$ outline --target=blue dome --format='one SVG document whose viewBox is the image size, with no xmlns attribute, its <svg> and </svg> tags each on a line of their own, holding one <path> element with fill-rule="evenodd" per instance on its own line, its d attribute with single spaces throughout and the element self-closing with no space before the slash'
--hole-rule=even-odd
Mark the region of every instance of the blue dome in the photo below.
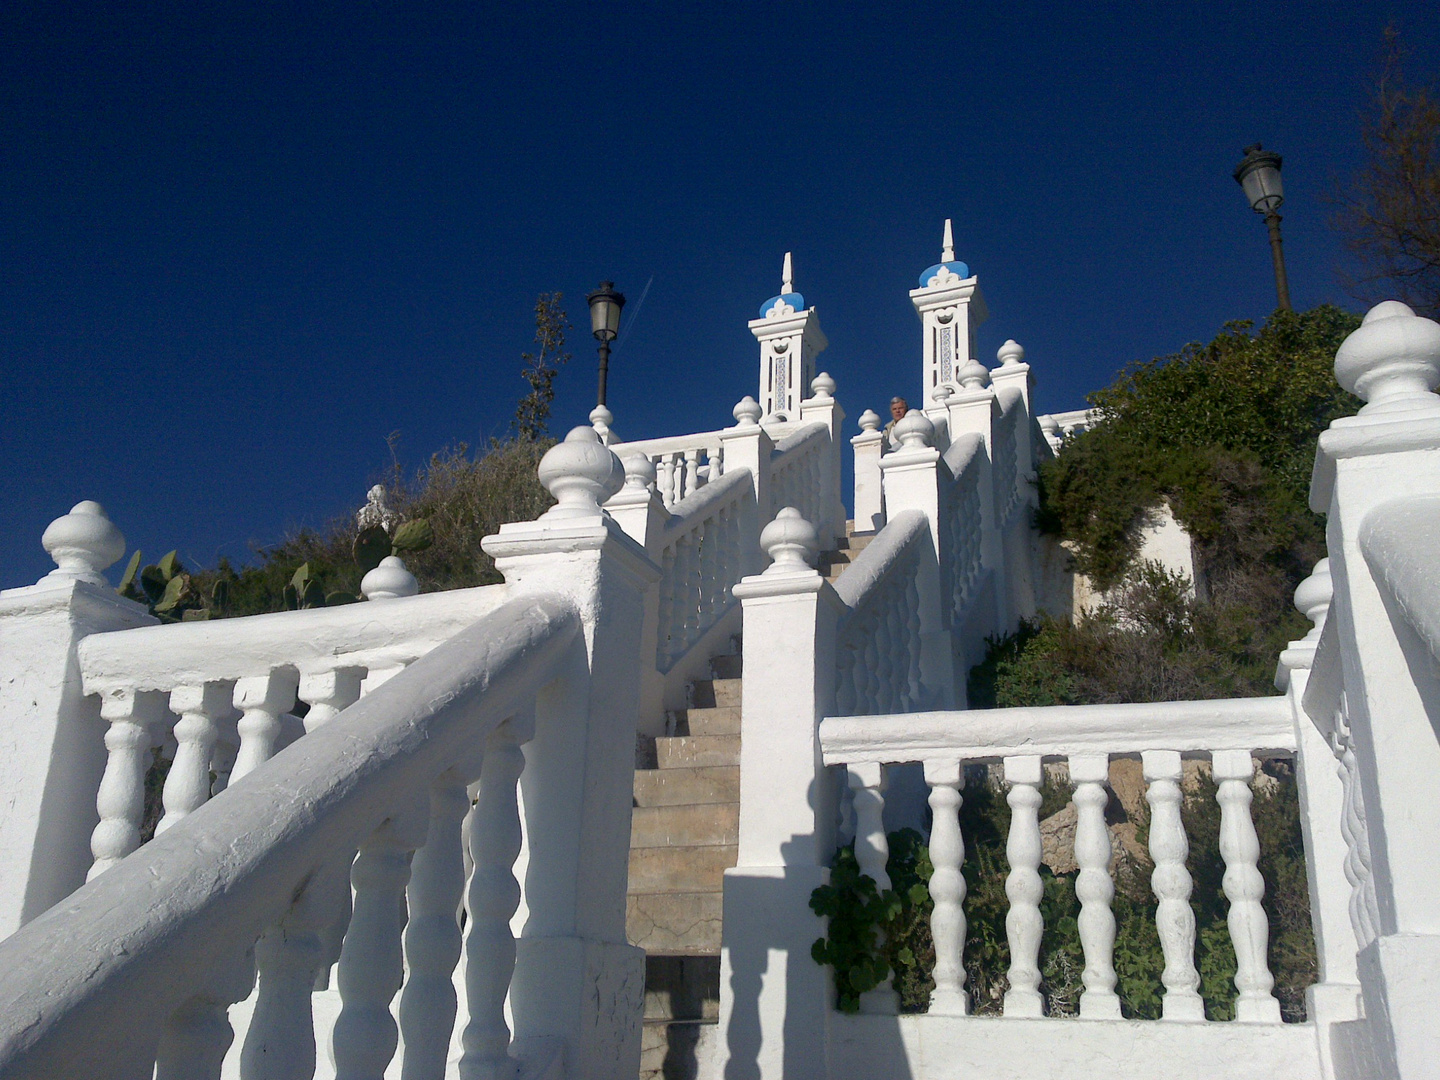
<svg viewBox="0 0 1440 1080">
<path fill-rule="evenodd" d="M 962 279 L 970 277 L 970 270 L 966 263 L 959 261 L 951 261 L 936 264 L 926 269 L 919 277 L 919 284 L 921 288 L 928 287 L 929 281 L 944 267 Z"/>
<path fill-rule="evenodd" d="M 769 310 L 776 304 L 777 300 L 783 300 L 798 312 L 805 309 L 805 302 L 802 294 L 791 292 L 772 297 L 763 303 L 760 308 L 760 316 L 765 317 Z"/>
</svg>

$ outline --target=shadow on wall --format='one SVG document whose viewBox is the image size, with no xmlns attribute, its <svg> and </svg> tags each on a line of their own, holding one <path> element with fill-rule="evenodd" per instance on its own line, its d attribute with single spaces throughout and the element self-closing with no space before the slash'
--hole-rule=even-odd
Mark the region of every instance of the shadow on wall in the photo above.
<svg viewBox="0 0 1440 1080">
<path fill-rule="evenodd" d="M 828 868 L 803 864 L 814 857 L 814 836 L 798 835 L 782 846 L 787 865 L 782 868 L 739 868 L 726 874 L 722 948 L 728 957 L 730 1010 L 727 1017 L 722 1011 L 719 1052 L 724 1065 L 713 1072 L 727 1080 L 825 1080 L 849 1076 L 912 1080 L 913 1074 L 903 1042 L 897 1015 L 866 1017 L 862 1052 L 856 1060 L 841 1052 L 832 1057 L 831 1041 L 834 995 L 830 969 L 812 960 L 811 944 L 825 932 L 824 921 L 808 908 L 811 891 L 828 880 Z M 766 1032 L 779 1033 L 784 1049 L 767 1044 Z"/>
</svg>

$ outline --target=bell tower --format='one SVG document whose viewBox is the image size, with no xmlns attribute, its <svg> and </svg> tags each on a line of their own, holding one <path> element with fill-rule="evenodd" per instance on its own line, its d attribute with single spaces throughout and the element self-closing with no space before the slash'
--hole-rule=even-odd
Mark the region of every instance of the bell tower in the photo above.
<svg viewBox="0 0 1440 1080">
<path fill-rule="evenodd" d="M 805 307 L 804 296 L 794 291 L 791 253 L 786 252 L 783 263 L 781 291 L 762 305 L 759 318 L 747 323 L 760 345 L 759 389 L 757 399 L 763 409 L 763 419 L 796 420 L 800 418 L 800 403 L 808 394 L 815 375 L 815 358 L 829 344 L 820 327 L 817 309 Z"/>
<path fill-rule="evenodd" d="M 958 372 L 975 356 L 974 330 L 988 317 L 988 310 L 978 286 L 978 277 L 971 274 L 967 264 L 955 259 L 951 219 L 946 219 L 944 225 L 941 261 L 925 270 L 919 277 L 919 288 L 910 291 L 909 295 L 922 321 L 923 333 L 922 392 L 916 407 L 925 408 L 941 384 L 948 384 L 958 391 L 960 387 Z"/>
</svg>

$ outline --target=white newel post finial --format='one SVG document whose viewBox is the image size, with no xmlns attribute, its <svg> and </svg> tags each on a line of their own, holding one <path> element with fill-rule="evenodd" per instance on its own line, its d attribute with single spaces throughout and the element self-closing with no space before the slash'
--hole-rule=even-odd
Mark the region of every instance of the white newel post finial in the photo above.
<svg viewBox="0 0 1440 1080">
<path fill-rule="evenodd" d="M 805 572 L 812 569 L 819 550 L 817 529 L 793 507 L 784 507 L 761 532 L 760 543 L 763 550 L 773 561 L 766 574 Z"/>
<path fill-rule="evenodd" d="M 101 572 L 118 561 L 125 551 L 125 537 L 110 520 L 99 502 L 87 500 L 76 504 L 69 513 L 52 521 L 43 533 L 41 543 L 58 566 L 41 580 L 48 581 L 76 580 L 103 586 L 109 585 Z"/>
<path fill-rule="evenodd" d="M 1024 348 L 1012 339 L 1007 339 L 997 351 L 997 358 L 1000 362 L 1002 367 L 1014 367 L 1023 361 L 1025 354 Z"/>
<path fill-rule="evenodd" d="M 832 401 L 837 388 L 837 384 L 833 377 L 826 372 L 821 372 L 812 380 L 811 387 L 812 395 L 815 400 L 823 402 Z"/>
<path fill-rule="evenodd" d="M 857 534 L 873 533 L 883 526 L 885 521 L 881 464 L 886 437 L 881 430 L 881 418 L 875 411 L 867 409 L 859 417 L 860 434 L 850 438 L 854 460 L 854 527 Z"/>
<path fill-rule="evenodd" d="M 588 414 L 591 425 L 604 445 L 608 446 L 615 441 L 611 427 L 614 417 L 610 410 L 605 405 L 598 405 Z"/>
<path fill-rule="evenodd" d="M 1315 641 L 1319 638 L 1325 618 L 1333 597 L 1333 584 L 1329 557 L 1318 560 L 1309 576 L 1295 590 L 1294 607 L 1313 624 L 1304 641 Z"/>
<path fill-rule="evenodd" d="M 589 517 L 601 514 L 601 504 L 620 490 L 624 483 L 625 470 L 618 457 L 604 445 L 594 429 L 585 425 L 571 429 L 564 441 L 549 449 L 542 459 L 538 471 L 539 480 L 557 500 L 557 504 L 542 515 L 542 520 Z"/>
<path fill-rule="evenodd" d="M 862 431 L 869 432 L 879 431 L 881 425 L 881 418 L 877 413 L 870 409 L 866 409 L 858 418 L 858 423 Z"/>
<path fill-rule="evenodd" d="M 991 382 L 990 371 L 977 359 L 972 357 L 960 366 L 956 374 L 957 381 L 967 390 L 978 390 L 983 389 Z"/>
<path fill-rule="evenodd" d="M 944 222 L 943 232 L 941 262 L 950 262 L 955 260 L 952 226 L 952 219 L 947 218 Z"/>
<path fill-rule="evenodd" d="M 787 251 L 783 257 L 781 295 L 794 292 L 793 285 L 792 253 Z"/>
<path fill-rule="evenodd" d="M 1346 389 L 1367 402 L 1360 415 L 1387 413 L 1440 413 L 1440 400 L 1432 393 L 1440 383 L 1440 323 L 1417 316 L 1407 305 L 1394 300 L 1380 303 L 1367 312 L 1360 328 L 1347 337 L 1336 354 L 1335 369 L 1336 380 Z"/>
<path fill-rule="evenodd" d="M 735 406 L 732 413 L 739 427 L 749 428 L 757 426 L 762 415 L 762 410 L 759 404 L 753 397 L 746 395 Z"/>
<path fill-rule="evenodd" d="M 896 425 L 894 431 L 901 450 L 914 450 L 932 447 L 935 431 L 934 423 L 919 409 L 912 409 Z"/>
<path fill-rule="evenodd" d="M 414 596 L 419 592 L 418 582 L 399 556 L 391 555 L 386 557 L 365 575 L 361 583 L 361 592 L 368 601 Z"/>
</svg>

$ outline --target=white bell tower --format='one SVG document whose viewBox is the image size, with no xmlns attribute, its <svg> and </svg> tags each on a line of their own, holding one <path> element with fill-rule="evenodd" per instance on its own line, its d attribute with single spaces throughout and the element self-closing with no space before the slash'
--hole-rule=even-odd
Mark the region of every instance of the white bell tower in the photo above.
<svg viewBox="0 0 1440 1080">
<path fill-rule="evenodd" d="M 955 260 L 951 219 L 945 219 L 941 261 L 925 270 L 919 277 L 920 288 L 909 291 L 909 295 L 922 321 L 923 333 L 923 380 L 921 396 L 915 407 L 924 408 L 943 383 L 960 390 L 959 372 L 975 355 L 974 331 L 989 314 L 978 284 L 978 277 L 971 275 L 967 263 Z"/>
<path fill-rule="evenodd" d="M 791 252 L 784 255 L 781 291 L 762 305 L 760 317 L 747 323 L 760 345 L 759 391 L 757 395 L 765 419 L 796 420 L 800 418 L 800 403 L 809 394 L 811 383 L 815 376 L 815 358 L 829 344 L 820 327 L 818 312 L 813 308 L 806 308 L 803 296 L 793 290 Z"/>
</svg>

